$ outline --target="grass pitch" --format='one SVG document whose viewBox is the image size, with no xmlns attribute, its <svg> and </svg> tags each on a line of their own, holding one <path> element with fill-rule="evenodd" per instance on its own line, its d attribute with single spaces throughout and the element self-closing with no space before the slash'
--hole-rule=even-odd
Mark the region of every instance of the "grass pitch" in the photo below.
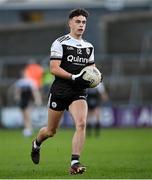
<svg viewBox="0 0 152 180">
<path fill-rule="evenodd" d="M 43 178 L 52 179 L 87 179 L 92 179 L 98 178 L 111 179 L 109 178 L 116 179 L 120 178 L 123 179 L 132 178 L 136 179 L 147 178 L 152 178 L 152 129 L 105 129 L 101 130 L 101 135 L 98 139 L 94 136 L 87 138 L 81 158 L 81 162 L 87 166 L 87 172 L 81 175 L 72 176 L 68 174 L 71 152 L 71 141 L 74 130 L 61 130 L 57 133 L 55 137 L 46 141 L 42 146 L 41 153 L 41 160 L 39 165 L 34 165 L 31 161 L 30 156 L 31 146 L 31 142 L 34 137 L 30 138 L 24 138 L 20 130 L 0 130 L 0 179 L 8 178 L 19 179 L 45 179 Z"/>
</svg>

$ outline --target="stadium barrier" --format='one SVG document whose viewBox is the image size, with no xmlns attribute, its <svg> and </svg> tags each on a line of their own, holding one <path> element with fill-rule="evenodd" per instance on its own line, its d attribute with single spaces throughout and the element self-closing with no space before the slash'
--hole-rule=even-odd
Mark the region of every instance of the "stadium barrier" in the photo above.
<svg viewBox="0 0 152 180">
<path fill-rule="evenodd" d="M 148 127 L 152 127 L 152 106 L 103 106 L 101 109 L 101 120 L 100 122 L 102 127 Z M 1 123 L 2 127 L 7 128 L 20 128 L 23 126 L 23 122 L 21 113 L 18 107 L 8 107 L 6 108 L 2 108 L 1 113 Z M 31 113 L 33 127 L 35 128 L 39 128 L 47 124 L 47 108 L 45 107 L 35 107 L 37 108 L 33 108 L 32 115 Z M 73 127 L 73 121 L 69 113 L 67 112 L 66 111 L 61 121 L 61 127 Z"/>
</svg>

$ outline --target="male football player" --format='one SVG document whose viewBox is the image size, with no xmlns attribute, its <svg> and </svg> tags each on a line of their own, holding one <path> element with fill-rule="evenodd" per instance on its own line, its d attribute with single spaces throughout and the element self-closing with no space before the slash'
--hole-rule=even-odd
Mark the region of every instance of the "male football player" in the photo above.
<svg viewBox="0 0 152 180">
<path fill-rule="evenodd" d="M 55 75 L 55 79 L 51 87 L 49 96 L 48 105 L 48 123 L 46 127 L 41 128 L 36 138 L 32 144 L 32 149 L 31 156 L 32 160 L 35 164 L 39 164 L 40 154 L 40 146 L 44 140 L 50 137 L 53 137 L 57 129 L 62 115 L 66 108 L 71 114 L 73 118 L 75 125 L 76 129 L 72 141 L 72 149 L 70 171 L 71 174 L 81 174 L 86 171 L 86 167 L 79 162 L 80 156 L 85 140 L 86 122 L 88 109 L 86 99 L 86 88 L 88 88 L 90 83 L 89 81 L 85 81 L 82 77 L 85 72 L 82 75 L 81 70 L 85 67 L 90 65 L 94 65 L 94 48 L 92 44 L 81 38 L 85 30 L 86 26 L 87 19 L 89 14 L 85 9 L 75 9 L 70 12 L 69 16 L 68 23 L 70 30 L 69 34 L 63 36 L 59 38 L 54 41 L 51 47 L 50 58 L 50 69 L 51 73 Z"/>
</svg>

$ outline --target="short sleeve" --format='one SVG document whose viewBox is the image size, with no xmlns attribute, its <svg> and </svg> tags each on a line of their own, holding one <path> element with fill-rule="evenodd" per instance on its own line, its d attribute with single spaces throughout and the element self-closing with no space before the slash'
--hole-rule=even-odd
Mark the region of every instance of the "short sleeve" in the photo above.
<svg viewBox="0 0 152 180">
<path fill-rule="evenodd" d="M 63 49 L 61 43 L 57 40 L 55 41 L 54 41 L 50 49 L 50 60 L 61 60 L 63 55 Z"/>
</svg>

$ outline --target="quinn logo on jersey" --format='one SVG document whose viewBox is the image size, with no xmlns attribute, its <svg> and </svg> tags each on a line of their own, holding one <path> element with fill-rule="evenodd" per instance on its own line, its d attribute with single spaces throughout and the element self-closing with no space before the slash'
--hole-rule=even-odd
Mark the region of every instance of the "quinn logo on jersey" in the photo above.
<svg viewBox="0 0 152 180">
<path fill-rule="evenodd" d="M 82 58 L 78 56 L 76 57 L 72 56 L 74 55 L 70 55 L 67 57 L 67 61 L 71 62 L 75 62 L 79 63 L 77 62 L 82 63 L 88 63 L 89 61 L 89 59 L 87 58 Z"/>
</svg>

